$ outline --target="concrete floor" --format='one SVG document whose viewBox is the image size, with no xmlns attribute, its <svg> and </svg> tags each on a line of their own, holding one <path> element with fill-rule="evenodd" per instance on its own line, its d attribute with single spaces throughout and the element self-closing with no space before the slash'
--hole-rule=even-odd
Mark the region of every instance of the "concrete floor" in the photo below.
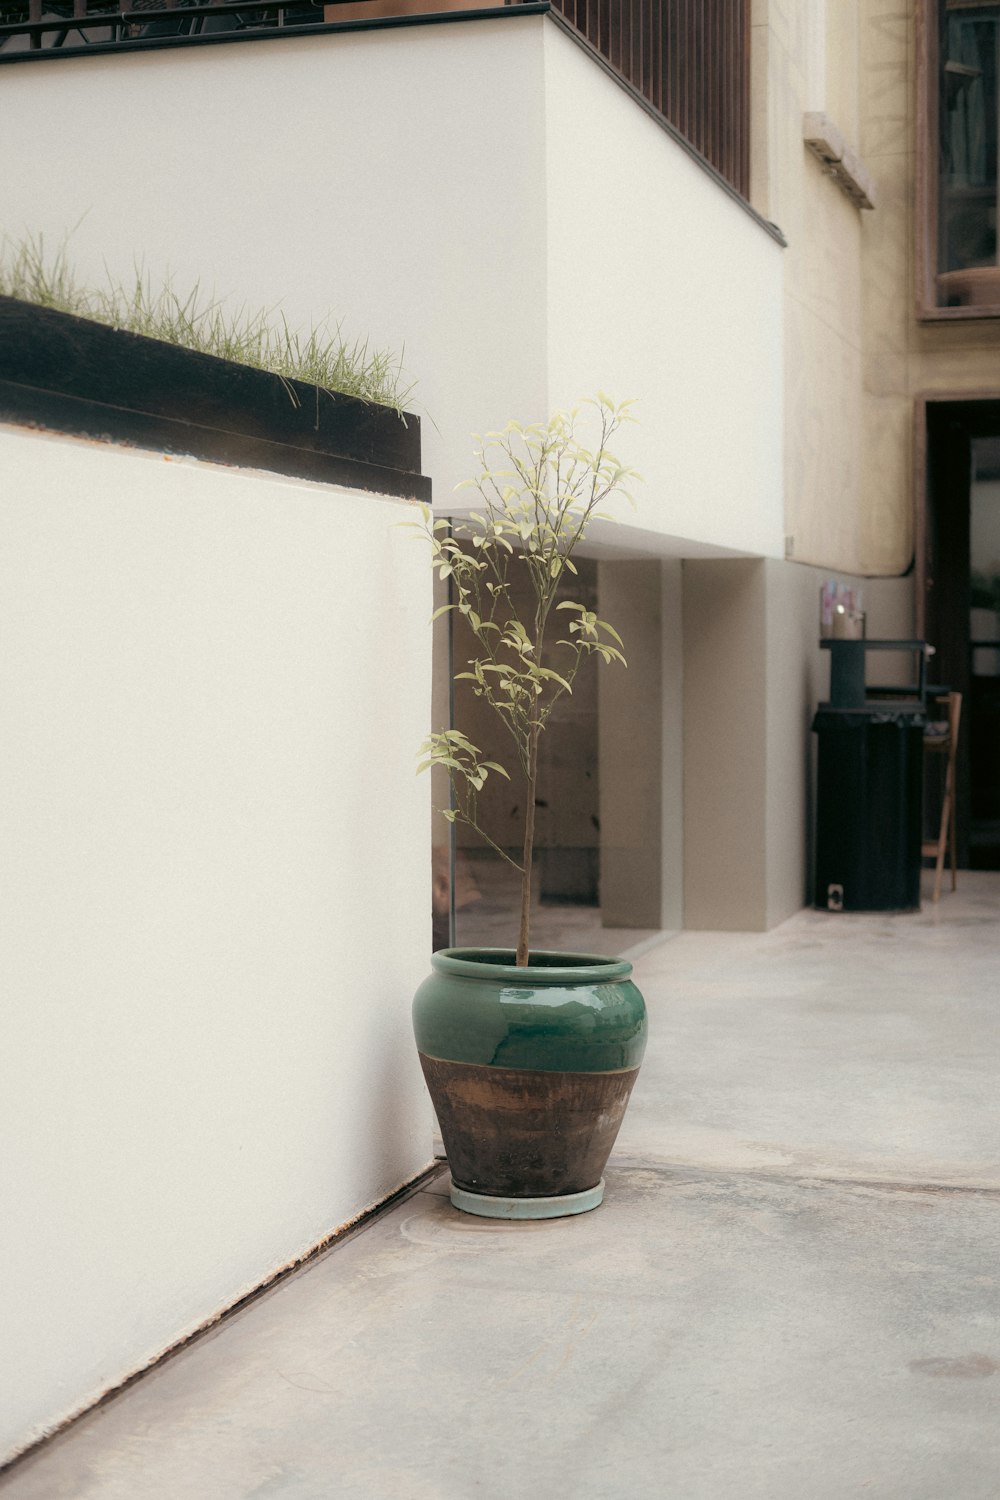
<svg viewBox="0 0 1000 1500">
<path fill-rule="evenodd" d="M 652 1018 L 649 1054 L 609 1172 L 606 1204 L 580 1219 L 516 1225 L 467 1218 L 449 1207 L 446 1178 L 412 1197 L 72 1429 L 0 1483 L 3 1500 L 505 1500 L 542 1495 L 551 1500 L 847 1500 L 998 1500 L 1000 1481 L 1000 875 L 962 874 L 959 891 L 917 916 L 882 918 L 803 913 L 768 935 L 684 934 L 646 953 L 635 966 Z"/>
</svg>

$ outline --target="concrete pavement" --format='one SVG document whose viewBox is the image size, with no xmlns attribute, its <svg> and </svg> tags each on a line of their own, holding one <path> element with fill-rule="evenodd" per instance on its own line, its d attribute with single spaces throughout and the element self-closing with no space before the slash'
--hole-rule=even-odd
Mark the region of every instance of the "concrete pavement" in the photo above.
<svg viewBox="0 0 1000 1500">
<path fill-rule="evenodd" d="M 800 915 L 768 935 L 683 934 L 640 957 L 635 970 L 651 1010 L 651 1045 L 608 1177 L 606 1204 L 579 1219 L 520 1225 L 475 1220 L 452 1210 L 443 1177 L 162 1366 L 0 1481 L 2 1500 L 513 1500 L 542 1494 L 553 1500 L 846 1500 L 998 1500 L 1000 1483 L 1000 875 L 960 874 L 960 890 L 914 917 Z"/>
</svg>

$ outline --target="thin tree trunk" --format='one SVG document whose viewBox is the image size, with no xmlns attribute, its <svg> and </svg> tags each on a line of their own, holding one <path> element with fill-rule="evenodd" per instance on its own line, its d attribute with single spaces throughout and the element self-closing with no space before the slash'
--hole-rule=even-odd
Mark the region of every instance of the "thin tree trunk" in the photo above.
<svg viewBox="0 0 1000 1500">
<path fill-rule="evenodd" d="M 529 747 L 527 801 L 522 866 L 522 886 L 519 936 L 515 965 L 526 968 L 529 960 L 529 934 L 531 883 L 535 812 L 535 800 L 538 760 L 538 729 L 533 729 Z"/>
</svg>

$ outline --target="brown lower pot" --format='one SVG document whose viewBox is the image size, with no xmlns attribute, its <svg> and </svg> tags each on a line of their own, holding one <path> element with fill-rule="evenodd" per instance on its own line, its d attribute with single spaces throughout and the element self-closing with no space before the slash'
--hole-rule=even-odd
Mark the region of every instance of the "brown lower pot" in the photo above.
<svg viewBox="0 0 1000 1500">
<path fill-rule="evenodd" d="M 419 1053 L 420 1061 L 436 1111 L 454 1184 L 466 1192 L 506 1198 L 552 1197 L 584 1193 L 598 1185 L 622 1121 L 639 1068 L 599 1072 L 547 1072 L 445 1061 Z"/>
</svg>

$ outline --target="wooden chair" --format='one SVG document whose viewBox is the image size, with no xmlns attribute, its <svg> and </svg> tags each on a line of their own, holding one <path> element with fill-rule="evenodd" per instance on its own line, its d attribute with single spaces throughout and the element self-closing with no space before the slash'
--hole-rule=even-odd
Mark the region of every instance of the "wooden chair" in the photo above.
<svg viewBox="0 0 1000 1500">
<path fill-rule="evenodd" d="M 935 700 L 946 709 L 946 720 L 928 723 L 924 736 L 924 751 L 947 756 L 938 838 L 923 841 L 921 848 L 922 858 L 934 858 L 936 862 L 933 901 L 939 902 L 946 849 L 949 843 L 953 891 L 957 885 L 956 792 L 956 767 L 957 747 L 962 705 L 962 693 L 950 691 Z"/>
</svg>

